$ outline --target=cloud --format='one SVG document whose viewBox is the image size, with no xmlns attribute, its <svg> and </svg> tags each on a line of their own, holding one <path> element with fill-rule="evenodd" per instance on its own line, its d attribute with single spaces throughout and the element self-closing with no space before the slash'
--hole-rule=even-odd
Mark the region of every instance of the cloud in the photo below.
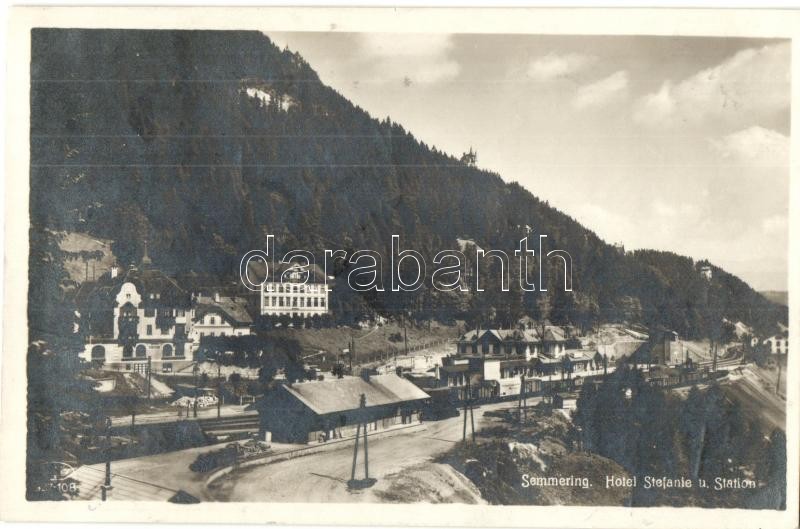
<svg viewBox="0 0 800 529">
<path fill-rule="evenodd" d="M 643 96 L 634 104 L 633 120 L 647 126 L 673 126 L 681 124 L 697 124 L 709 119 L 722 119 L 735 123 L 752 123 L 754 116 L 787 109 L 790 101 L 789 79 L 790 51 L 789 42 L 741 50 L 718 65 L 702 70 L 680 82 L 664 81 L 658 91 Z"/>
<path fill-rule="evenodd" d="M 685 220 L 697 219 L 702 211 L 698 205 L 685 202 L 677 202 L 669 203 L 661 199 L 655 199 L 652 204 L 652 210 L 657 216 L 668 219 L 681 218 Z"/>
<path fill-rule="evenodd" d="M 452 36 L 448 34 L 408 34 L 386 33 L 365 33 L 360 35 L 361 49 L 364 54 L 380 57 L 423 57 L 427 56 L 438 57 L 452 50 Z"/>
<path fill-rule="evenodd" d="M 764 233 L 769 235 L 786 233 L 788 226 L 788 218 L 784 215 L 774 215 L 766 218 L 762 221 L 762 229 Z"/>
<path fill-rule="evenodd" d="M 627 245 L 644 243 L 637 238 L 637 224 L 631 217 L 612 205 L 601 203 L 581 202 L 583 203 L 571 205 L 569 211 L 578 221 L 594 230 L 596 234 L 607 242 L 622 242 Z"/>
<path fill-rule="evenodd" d="M 577 109 L 583 109 L 601 106 L 610 102 L 626 94 L 629 82 L 628 73 L 623 70 L 615 73 L 606 78 L 584 86 L 579 88 L 572 102 L 573 106 Z"/>
<path fill-rule="evenodd" d="M 460 64 L 450 57 L 453 47 L 452 36 L 447 34 L 413 34 L 367 33 L 359 36 L 357 55 L 370 81 L 376 83 L 389 83 L 402 82 L 407 86 L 415 83 L 430 84 L 451 80 L 459 75 L 461 69 Z"/>
<path fill-rule="evenodd" d="M 789 166 L 789 138 L 775 131 L 758 126 L 754 126 L 728 135 L 718 140 L 710 140 L 711 148 L 723 158 L 743 165 L 770 166 Z"/>
<path fill-rule="evenodd" d="M 550 81 L 568 76 L 577 72 L 583 69 L 590 64 L 596 61 L 596 57 L 575 53 L 571 53 L 560 55 L 551 53 L 533 61 L 529 64 L 527 72 L 528 76 L 538 81 Z"/>
</svg>

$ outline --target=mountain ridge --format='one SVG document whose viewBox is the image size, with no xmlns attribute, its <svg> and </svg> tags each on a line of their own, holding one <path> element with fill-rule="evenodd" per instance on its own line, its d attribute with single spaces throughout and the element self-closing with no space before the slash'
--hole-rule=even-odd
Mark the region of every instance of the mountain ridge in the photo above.
<svg viewBox="0 0 800 529">
<path fill-rule="evenodd" d="M 431 256 L 441 249 L 457 249 L 456 239 L 467 236 L 487 247 L 513 251 L 526 224 L 574 257 L 574 295 L 563 298 L 555 291 L 551 317 L 571 322 L 580 318 L 625 319 L 669 326 L 688 336 L 705 335 L 718 315 L 766 330 L 787 317 L 784 309 L 765 299 L 741 280 L 714 266 L 711 286 L 707 288 L 692 259 L 668 252 L 644 250 L 622 253 L 587 228 L 516 183 L 506 183 L 495 173 L 472 167 L 419 141 L 391 119 L 377 120 L 326 85 L 299 54 L 279 49 L 259 32 L 34 29 L 32 36 L 31 91 L 31 220 L 34 228 L 81 231 L 112 241 L 114 253 L 123 264 L 138 262 L 147 238 L 149 255 L 167 270 L 197 270 L 226 276 L 238 269 L 238 260 L 247 250 L 264 248 L 267 233 L 275 235 L 279 250 L 305 248 L 314 251 L 331 248 L 388 250 L 391 234 L 400 233 L 403 246 Z M 516 293 L 485 298 L 495 313 L 426 289 L 417 296 L 366 296 L 365 303 L 381 313 L 414 306 L 420 315 L 451 311 L 508 325 L 518 311 L 536 311 L 539 303 Z M 708 303 L 709 288 L 719 300 L 713 309 Z"/>
</svg>

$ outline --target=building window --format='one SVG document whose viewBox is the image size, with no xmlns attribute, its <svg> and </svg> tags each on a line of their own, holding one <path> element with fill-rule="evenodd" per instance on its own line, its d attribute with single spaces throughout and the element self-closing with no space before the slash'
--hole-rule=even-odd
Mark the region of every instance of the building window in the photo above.
<svg viewBox="0 0 800 529">
<path fill-rule="evenodd" d="M 105 360 L 106 351 L 104 347 L 100 345 L 97 345 L 92 348 L 91 353 L 91 360 Z"/>
<path fill-rule="evenodd" d="M 147 325 L 146 329 L 146 333 L 149 337 L 150 336 L 153 334 L 153 326 L 151 325 Z"/>
<path fill-rule="evenodd" d="M 165 344 L 162 348 L 162 355 L 163 357 L 167 357 L 172 356 L 173 352 L 173 348 L 171 344 Z"/>
<path fill-rule="evenodd" d="M 131 295 L 132 294 L 128 293 L 126 295 L 126 300 L 130 300 L 131 299 Z"/>
<path fill-rule="evenodd" d="M 141 344 L 140 344 L 136 346 L 135 353 L 137 358 L 144 358 L 146 355 L 146 349 L 145 345 Z"/>
<path fill-rule="evenodd" d="M 214 325 L 216 322 L 216 318 L 213 316 L 212 315 L 209 319 L 211 325 Z"/>
<path fill-rule="evenodd" d="M 155 309 L 153 308 L 145 308 L 145 309 L 144 313 L 145 317 L 154 317 L 155 315 Z"/>
<path fill-rule="evenodd" d="M 168 335 L 169 331 L 169 329 L 165 327 L 161 329 L 161 334 L 164 335 Z"/>
<path fill-rule="evenodd" d="M 131 345 L 128 344 L 123 347 L 123 358 L 131 358 L 133 353 L 133 349 Z"/>
</svg>

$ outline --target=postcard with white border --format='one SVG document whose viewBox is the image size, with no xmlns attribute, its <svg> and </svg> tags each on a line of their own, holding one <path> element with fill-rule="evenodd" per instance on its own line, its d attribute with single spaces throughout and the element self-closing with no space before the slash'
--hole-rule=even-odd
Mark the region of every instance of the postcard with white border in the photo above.
<svg viewBox="0 0 800 529">
<path fill-rule="evenodd" d="M 797 78 L 800 11 L 642 9 L 31 7 L 12 9 L 7 61 L 5 271 L 0 518 L 21 521 L 114 521 L 436 526 L 797 528 L 798 524 L 798 369 L 796 354 L 798 271 Z"/>
</svg>

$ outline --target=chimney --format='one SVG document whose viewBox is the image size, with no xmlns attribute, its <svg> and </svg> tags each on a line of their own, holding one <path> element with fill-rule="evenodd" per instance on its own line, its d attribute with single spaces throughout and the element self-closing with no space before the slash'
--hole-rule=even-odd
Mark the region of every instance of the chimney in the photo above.
<svg viewBox="0 0 800 529">
<path fill-rule="evenodd" d="M 116 278 L 118 275 L 119 271 L 119 267 L 115 264 L 116 265 L 112 265 L 110 269 L 110 277 L 112 278 Z"/>
</svg>

